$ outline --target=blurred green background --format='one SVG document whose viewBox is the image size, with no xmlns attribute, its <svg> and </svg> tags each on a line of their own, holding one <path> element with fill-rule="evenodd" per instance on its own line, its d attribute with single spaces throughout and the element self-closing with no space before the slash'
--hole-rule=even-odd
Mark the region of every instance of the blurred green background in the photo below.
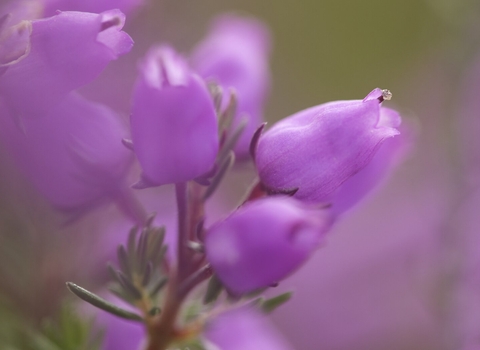
<svg viewBox="0 0 480 350">
<path fill-rule="evenodd" d="M 478 47 L 478 26 L 480 2 L 473 0 L 380 0 L 358 1 L 313 0 L 291 1 L 281 0 L 245 1 L 224 1 L 152 0 L 149 9 L 142 11 L 132 27 L 137 29 L 132 34 L 135 39 L 148 42 L 169 41 L 186 51 L 205 34 L 210 19 L 217 14 L 226 11 L 239 11 L 259 17 L 269 25 L 273 33 L 274 45 L 272 58 L 273 88 L 267 111 L 267 120 L 277 120 L 301 109 L 331 100 L 362 98 L 375 87 L 388 88 L 394 93 L 394 105 L 408 107 L 408 91 L 403 88 L 419 64 L 433 55 L 448 55 L 453 65 L 457 66 Z M 136 37 L 135 33 L 152 35 L 148 39 Z"/>
</svg>

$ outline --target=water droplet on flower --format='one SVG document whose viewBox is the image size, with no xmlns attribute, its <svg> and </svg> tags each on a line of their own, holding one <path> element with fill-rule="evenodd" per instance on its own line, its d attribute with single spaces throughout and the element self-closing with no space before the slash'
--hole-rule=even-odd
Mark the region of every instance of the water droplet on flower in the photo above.
<svg viewBox="0 0 480 350">
<path fill-rule="evenodd" d="M 392 96 L 393 96 L 391 92 L 387 89 L 383 89 L 382 92 L 382 96 L 383 100 L 391 100 Z"/>
</svg>

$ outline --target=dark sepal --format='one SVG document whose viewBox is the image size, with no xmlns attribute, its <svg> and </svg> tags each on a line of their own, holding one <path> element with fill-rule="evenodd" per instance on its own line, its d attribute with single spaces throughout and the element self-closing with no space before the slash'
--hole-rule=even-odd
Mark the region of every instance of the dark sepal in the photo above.
<svg viewBox="0 0 480 350">
<path fill-rule="evenodd" d="M 254 161 L 255 161 L 256 156 L 256 152 L 258 144 L 258 142 L 263 131 L 267 123 L 266 122 L 262 124 L 256 129 L 256 130 L 253 135 L 250 143 L 249 150 L 251 156 Z"/>
<path fill-rule="evenodd" d="M 263 189 L 267 194 L 272 196 L 275 195 L 279 195 L 294 196 L 299 189 L 298 187 L 294 188 L 280 189 L 272 189 L 268 188 L 265 184 L 261 184 L 261 185 Z"/>
<path fill-rule="evenodd" d="M 273 311 L 277 308 L 285 303 L 290 300 L 293 293 L 291 292 L 288 292 L 281 294 L 274 297 L 266 300 L 261 304 L 261 308 L 265 313 L 269 313 Z"/>
<path fill-rule="evenodd" d="M 219 296 L 224 288 L 221 282 L 215 274 L 210 278 L 210 279 L 208 283 L 207 290 L 205 295 L 203 301 L 204 304 L 208 304 L 214 302 Z"/>
</svg>

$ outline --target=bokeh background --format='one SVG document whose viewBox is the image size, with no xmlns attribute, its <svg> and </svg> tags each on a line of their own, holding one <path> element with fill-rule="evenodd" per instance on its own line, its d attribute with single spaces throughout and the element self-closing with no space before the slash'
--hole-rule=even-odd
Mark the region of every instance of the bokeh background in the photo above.
<svg viewBox="0 0 480 350">
<path fill-rule="evenodd" d="M 128 116 L 130 89 L 136 74 L 135 64 L 152 43 L 169 42 L 186 54 L 207 31 L 210 20 L 218 14 L 232 11 L 258 17 L 270 27 L 274 40 L 271 62 L 273 81 L 265 118 L 271 123 L 304 108 L 332 100 L 362 98 L 375 87 L 391 89 L 394 98 L 388 105 L 401 111 L 411 129 L 413 144 L 404 161 L 373 195 L 342 218 L 326 244 L 304 268 L 278 287 L 296 291 L 293 300 L 273 314 L 273 321 L 295 348 L 304 350 L 391 349 L 480 349 L 480 312 L 478 308 L 480 289 L 476 280 L 464 287 L 474 260 L 466 257 L 480 255 L 480 229 L 474 223 L 476 186 L 474 164 L 469 154 L 474 151 L 475 121 L 480 115 L 480 109 L 470 108 L 479 95 L 480 79 L 474 68 L 480 54 L 480 2 L 473 0 L 392 0 L 388 1 L 278 0 L 207 1 L 201 0 L 152 0 L 127 19 L 126 30 L 137 43 L 130 54 L 111 64 L 97 81 L 82 89 L 86 96 L 110 105 Z M 73 224 L 65 225 L 62 215 L 54 212 L 4 160 L 5 154 L 0 154 L 2 160 L 0 188 L 0 290 L 3 318 L 12 317 L 7 309 L 35 326 L 54 311 L 66 294 L 64 280 L 75 280 L 93 288 L 104 276 L 102 261 L 113 252 L 102 231 L 110 217 L 118 215 L 113 208 L 105 208 Z M 240 175 L 232 176 L 223 189 L 233 197 L 249 183 L 250 170 L 246 167 L 237 170 Z M 118 233 L 120 242 L 125 233 Z"/>
</svg>

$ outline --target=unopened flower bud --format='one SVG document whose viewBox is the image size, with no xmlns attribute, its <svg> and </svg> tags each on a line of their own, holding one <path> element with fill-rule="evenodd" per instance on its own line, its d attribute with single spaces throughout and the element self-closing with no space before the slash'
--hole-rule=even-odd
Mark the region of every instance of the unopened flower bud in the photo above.
<svg viewBox="0 0 480 350">
<path fill-rule="evenodd" d="M 323 104 L 297 113 L 275 124 L 270 130 L 260 137 L 255 154 L 256 164 L 261 181 L 266 188 L 273 192 L 295 193 L 294 197 L 306 202 L 335 204 L 334 197 L 340 186 L 368 165 L 386 139 L 399 134 L 397 128 L 402 120 L 397 112 L 381 106 L 383 100 L 390 99 L 391 94 L 385 90 L 375 89 L 363 100 L 339 101 Z"/>
<path fill-rule="evenodd" d="M 140 74 L 134 90 L 131 123 L 133 146 L 143 171 L 142 178 L 142 186 L 150 186 L 189 181 L 206 173 L 213 167 L 219 146 L 217 121 L 212 99 L 204 82 L 200 77 L 190 71 L 185 61 L 170 48 L 166 47 L 156 47 L 149 52 L 140 67 Z"/>
<path fill-rule="evenodd" d="M 246 204 L 226 219 L 212 227 L 207 233 L 205 240 L 205 246 L 207 257 L 215 272 L 224 285 L 232 292 L 240 294 L 273 285 L 288 276 L 307 260 L 311 253 L 319 246 L 331 224 L 330 215 L 325 211 L 315 210 L 308 208 L 301 202 L 292 198 L 278 196 L 265 198 Z"/>
</svg>

